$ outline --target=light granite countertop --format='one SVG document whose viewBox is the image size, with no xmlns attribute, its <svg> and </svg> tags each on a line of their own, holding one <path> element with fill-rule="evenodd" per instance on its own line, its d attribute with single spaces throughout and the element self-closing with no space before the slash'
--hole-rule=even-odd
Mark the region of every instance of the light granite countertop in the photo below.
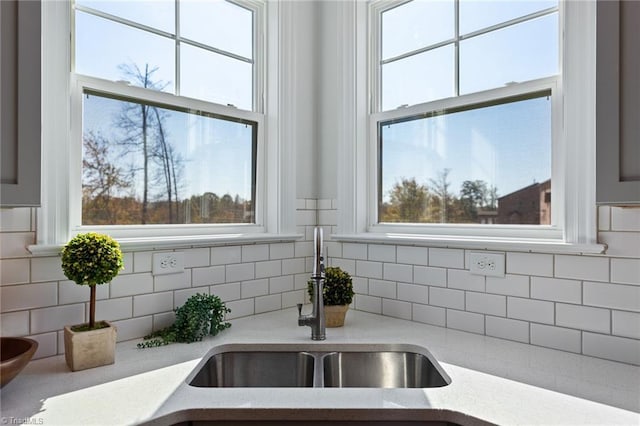
<svg viewBox="0 0 640 426">
<path fill-rule="evenodd" d="M 188 421 L 224 419 L 256 420 L 368 420 L 440 420 L 463 424 L 563 424 L 640 425 L 640 367 L 533 346 L 356 311 L 349 311 L 345 327 L 327 329 L 327 341 L 311 342 L 309 327 L 297 327 L 297 310 L 288 309 L 230 321 L 233 326 L 219 335 L 194 344 L 178 344 L 142 350 L 136 348 L 136 340 L 117 344 L 116 364 L 78 372 L 69 372 L 62 356 L 32 361 L 27 368 L 0 392 L 1 424 L 84 425 L 115 425 L 149 423 L 167 425 Z M 323 345 L 400 343 L 423 346 L 435 357 L 452 381 L 446 387 L 421 389 L 289 388 L 197 388 L 186 385 L 185 380 L 209 350 L 219 345 L 240 344 L 288 344 L 317 345 L 320 351 Z"/>
</svg>

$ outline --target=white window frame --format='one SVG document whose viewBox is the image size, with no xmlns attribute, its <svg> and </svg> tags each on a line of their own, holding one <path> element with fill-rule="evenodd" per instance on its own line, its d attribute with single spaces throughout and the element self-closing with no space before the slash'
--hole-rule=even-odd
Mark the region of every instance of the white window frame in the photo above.
<svg viewBox="0 0 640 426">
<path fill-rule="evenodd" d="M 43 2 L 43 94 L 42 98 L 43 120 L 43 203 L 38 212 L 37 244 L 28 248 L 36 255 L 46 255 L 57 252 L 63 244 L 77 233 L 95 230 L 108 233 L 118 239 L 125 249 L 139 249 L 189 247 L 242 242 L 294 240 L 299 237 L 295 233 L 295 179 L 290 178 L 295 171 L 295 163 L 287 160 L 296 154 L 291 131 L 281 123 L 280 117 L 293 115 L 291 108 L 278 100 L 291 88 L 281 82 L 288 78 L 291 69 L 281 65 L 293 56 L 293 43 L 282 36 L 293 21 L 291 7 L 285 3 L 250 0 L 236 0 L 237 3 L 254 10 L 257 30 L 254 36 L 254 66 L 258 68 L 254 74 L 254 111 L 245 111 L 236 108 L 127 85 L 92 77 L 76 75 L 71 72 L 72 45 L 71 36 L 73 19 L 71 1 Z M 258 123 L 255 224 L 157 225 L 123 226 L 80 226 L 81 190 L 81 137 L 82 92 L 86 88 L 100 92 L 129 96 L 135 99 L 191 108 L 221 115 L 247 119 Z"/>
<path fill-rule="evenodd" d="M 482 249 L 560 252 L 601 253 L 607 247 L 597 243 L 595 192 L 595 1 L 576 2 L 561 0 L 559 8 L 560 32 L 560 75 L 515 86 L 489 90 L 446 100 L 430 102 L 384 113 L 376 111 L 379 61 L 375 43 L 366 43 L 378 36 L 376 26 L 382 6 L 386 9 L 393 3 L 383 0 L 345 4 L 341 15 L 344 22 L 341 37 L 345 42 L 342 79 L 348 94 L 340 110 L 342 143 L 338 167 L 338 204 L 346 207 L 339 212 L 338 233 L 333 237 L 340 241 L 372 242 Z M 513 91 L 534 89 L 538 87 L 552 90 L 553 137 L 557 138 L 552 147 L 552 207 L 553 226 L 422 224 L 377 224 L 377 168 L 378 144 L 376 123 L 381 117 L 408 116 L 429 110 L 487 99 L 487 96 L 506 96 Z M 355 28 L 350 31 L 348 22 Z"/>
</svg>

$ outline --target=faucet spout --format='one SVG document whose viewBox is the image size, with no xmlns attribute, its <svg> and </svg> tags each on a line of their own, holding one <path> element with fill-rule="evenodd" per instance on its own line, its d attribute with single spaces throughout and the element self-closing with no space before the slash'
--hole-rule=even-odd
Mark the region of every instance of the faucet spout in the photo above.
<svg viewBox="0 0 640 426">
<path fill-rule="evenodd" d="M 313 287 L 312 304 L 313 306 L 311 315 L 301 315 L 302 304 L 298 304 L 298 310 L 299 314 L 298 321 L 298 326 L 307 326 L 311 327 L 312 340 L 325 340 L 326 336 L 326 326 L 324 313 L 323 288 L 325 276 L 324 271 L 324 258 L 322 252 L 323 237 L 322 228 L 316 227 L 314 230 L 314 265 L 312 277 L 313 283 Z"/>
</svg>

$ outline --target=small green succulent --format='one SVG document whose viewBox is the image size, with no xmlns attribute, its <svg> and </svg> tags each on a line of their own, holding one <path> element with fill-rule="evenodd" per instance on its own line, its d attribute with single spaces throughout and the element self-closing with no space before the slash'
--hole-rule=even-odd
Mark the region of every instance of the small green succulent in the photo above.
<svg viewBox="0 0 640 426">
<path fill-rule="evenodd" d="M 339 267 L 325 267 L 325 279 L 323 289 L 323 299 L 324 305 L 330 306 L 335 305 L 347 305 L 352 303 L 354 294 L 352 282 L 352 278 L 348 272 L 344 271 Z M 308 293 L 310 298 L 313 298 L 313 279 L 308 281 Z"/>
</svg>

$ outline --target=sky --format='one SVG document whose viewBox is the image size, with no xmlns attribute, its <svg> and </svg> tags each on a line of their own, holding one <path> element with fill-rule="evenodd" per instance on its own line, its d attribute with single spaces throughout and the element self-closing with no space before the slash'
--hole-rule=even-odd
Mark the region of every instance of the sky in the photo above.
<svg viewBox="0 0 640 426">
<path fill-rule="evenodd" d="M 401 178 L 413 177 L 426 182 L 444 168 L 450 168 L 452 187 L 456 192 L 464 180 L 482 179 L 497 187 L 500 196 L 522 187 L 549 179 L 551 171 L 550 102 L 546 97 L 511 105 L 464 112 L 388 126 L 383 132 L 383 195 Z M 252 80 L 251 11 L 223 2 L 205 2 L 181 0 L 179 27 L 184 37 L 230 52 L 234 57 L 221 55 L 181 43 L 179 67 L 180 79 L 176 79 L 176 44 L 170 39 L 121 25 L 80 11 L 76 11 L 76 72 L 117 81 L 125 79 L 119 65 L 136 63 L 141 69 L 147 63 L 158 68 L 153 77 L 165 83 L 164 91 L 248 109 L 252 107 Z M 556 13 L 513 27 L 460 41 L 460 94 L 504 86 L 509 83 L 554 75 L 558 72 L 558 19 Z M 250 194 L 250 164 L 237 158 L 250 159 L 250 127 L 173 111 L 169 120 L 169 138 L 185 161 L 186 193 L 199 194 L 206 191 L 244 195 Z M 454 96 L 455 48 L 449 45 L 381 66 L 383 87 L 381 108 L 385 110 Z M 382 59 L 386 60 L 453 37 L 454 0 L 415 1 L 383 13 Z M 459 0 L 461 35 L 530 13 L 556 6 L 558 1 L 515 1 Z M 174 4 L 173 0 L 133 1 L 101 1 L 77 0 L 80 6 L 92 7 L 167 32 L 175 31 Z M 121 102 L 93 97 L 85 102 L 85 130 L 111 131 L 105 118 L 117 115 Z"/>
</svg>

